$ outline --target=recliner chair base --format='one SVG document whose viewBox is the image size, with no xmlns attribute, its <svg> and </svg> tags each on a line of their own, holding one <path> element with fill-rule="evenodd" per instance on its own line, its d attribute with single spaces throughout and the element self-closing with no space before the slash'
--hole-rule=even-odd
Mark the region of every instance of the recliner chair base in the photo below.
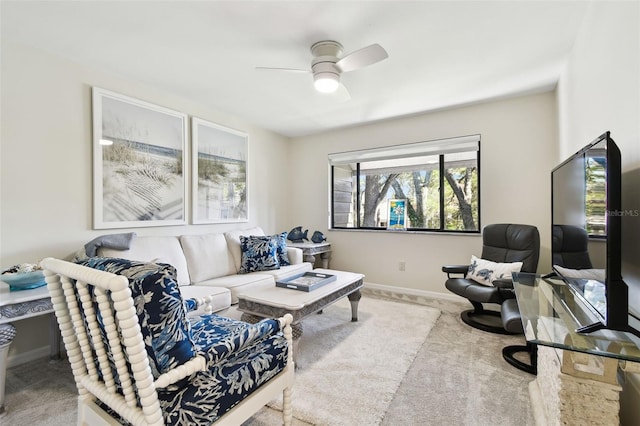
<svg viewBox="0 0 640 426">
<path fill-rule="evenodd" d="M 521 370 L 534 375 L 537 375 L 537 345 L 527 342 L 527 346 L 519 345 L 515 345 L 504 347 L 502 351 L 503 358 L 511 365 Z M 530 365 L 524 362 L 515 358 L 515 354 L 521 352 L 527 352 L 530 358 Z"/>
<path fill-rule="evenodd" d="M 463 322 L 468 325 L 477 329 L 487 332 L 506 335 L 519 334 L 507 330 L 503 327 L 503 323 L 501 317 L 501 312 L 490 310 L 485 310 L 480 302 L 471 302 L 475 309 L 472 309 L 463 311 L 460 315 Z"/>
<path fill-rule="evenodd" d="M 487 311 L 477 312 L 474 310 L 468 310 L 462 312 L 460 316 L 463 322 L 468 325 L 475 328 L 486 332 L 490 332 L 498 334 L 504 334 L 508 335 L 517 334 L 506 331 L 501 325 L 500 312 L 494 311 Z M 486 321 L 480 321 L 481 318 Z M 490 323 L 496 323 L 494 325 Z"/>
</svg>

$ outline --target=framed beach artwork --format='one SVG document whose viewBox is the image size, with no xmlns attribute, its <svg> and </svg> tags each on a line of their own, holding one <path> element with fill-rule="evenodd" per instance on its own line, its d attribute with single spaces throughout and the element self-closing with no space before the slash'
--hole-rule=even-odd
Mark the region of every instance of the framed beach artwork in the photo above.
<svg viewBox="0 0 640 426">
<path fill-rule="evenodd" d="M 389 219 L 387 229 L 392 230 L 406 230 L 406 207 L 407 199 L 390 199 L 388 202 L 389 209 L 388 214 Z"/>
<path fill-rule="evenodd" d="M 248 222 L 248 135 L 243 132 L 229 128 L 197 118 L 192 118 L 192 220 L 194 224 L 222 223 L 235 222 Z"/>
<path fill-rule="evenodd" d="M 179 225 L 186 224 L 186 199 L 187 187 L 185 153 L 188 130 L 186 114 L 102 89 L 93 87 L 93 98 L 94 229 Z"/>
</svg>

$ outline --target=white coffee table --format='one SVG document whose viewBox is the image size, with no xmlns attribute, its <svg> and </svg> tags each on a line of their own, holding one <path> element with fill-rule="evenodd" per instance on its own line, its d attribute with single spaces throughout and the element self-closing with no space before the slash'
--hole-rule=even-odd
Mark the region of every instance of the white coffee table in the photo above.
<svg viewBox="0 0 640 426">
<path fill-rule="evenodd" d="M 242 320 L 249 322 L 256 322 L 264 318 L 277 318 L 290 313 L 293 317 L 294 356 L 296 352 L 295 348 L 302 333 L 302 320 L 311 315 L 320 312 L 325 308 L 343 297 L 348 297 L 351 304 L 352 321 L 357 321 L 358 315 L 358 304 L 361 297 L 360 289 L 362 288 L 364 275 L 357 273 L 347 272 L 321 268 L 313 270 L 315 272 L 336 275 L 336 280 L 312 291 L 307 292 L 279 287 L 272 287 L 246 291 L 238 295 L 238 310 L 243 311 Z"/>
</svg>

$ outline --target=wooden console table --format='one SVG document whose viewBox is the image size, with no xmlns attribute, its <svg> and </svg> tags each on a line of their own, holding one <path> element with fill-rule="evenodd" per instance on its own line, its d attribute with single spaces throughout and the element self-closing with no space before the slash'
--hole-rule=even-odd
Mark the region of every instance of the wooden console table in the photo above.
<svg viewBox="0 0 640 426">
<path fill-rule="evenodd" d="M 319 255 L 322 263 L 322 268 L 329 269 L 329 264 L 331 253 L 331 245 L 329 242 L 315 243 L 310 242 L 306 243 L 297 243 L 287 242 L 287 245 L 293 247 L 301 249 L 303 251 L 304 261 L 311 262 L 314 266 L 316 259 L 315 255 Z"/>
<path fill-rule="evenodd" d="M 620 407 L 619 398 L 622 388 L 618 381 L 618 368 L 631 372 L 640 372 L 640 339 L 631 333 L 608 330 L 600 330 L 592 333 L 584 334 L 574 331 L 580 327 L 597 321 L 591 309 L 567 287 L 561 279 L 548 279 L 532 274 L 516 273 L 513 281 L 526 339 L 537 347 L 537 378 L 530 383 L 529 388 L 536 424 L 555 425 L 620 424 Z"/>
</svg>

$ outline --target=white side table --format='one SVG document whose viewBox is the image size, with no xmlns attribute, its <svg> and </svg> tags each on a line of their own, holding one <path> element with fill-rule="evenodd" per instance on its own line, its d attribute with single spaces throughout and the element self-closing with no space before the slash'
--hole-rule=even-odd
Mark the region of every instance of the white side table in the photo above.
<svg viewBox="0 0 640 426">
<path fill-rule="evenodd" d="M 44 315 L 50 315 L 50 333 L 51 359 L 57 359 L 60 357 L 60 336 L 57 323 L 47 287 L 43 286 L 35 289 L 18 291 L 11 292 L 8 284 L 0 283 L 0 325 L 6 325 L 12 322 L 28 318 Z M 6 370 L 7 355 L 11 341 L 13 337 L 12 333 L 7 333 L 7 337 L 0 348 L 0 413 L 4 412 L 4 390 Z M 8 331 L 14 327 L 3 327 Z"/>
<path fill-rule="evenodd" d="M 311 262 L 314 266 L 316 259 L 315 255 L 320 255 L 322 263 L 322 268 L 329 269 L 329 263 L 331 255 L 331 245 L 329 242 L 315 243 L 311 242 L 295 243 L 287 241 L 287 246 L 298 248 L 302 250 L 303 252 L 304 261 Z"/>
</svg>

